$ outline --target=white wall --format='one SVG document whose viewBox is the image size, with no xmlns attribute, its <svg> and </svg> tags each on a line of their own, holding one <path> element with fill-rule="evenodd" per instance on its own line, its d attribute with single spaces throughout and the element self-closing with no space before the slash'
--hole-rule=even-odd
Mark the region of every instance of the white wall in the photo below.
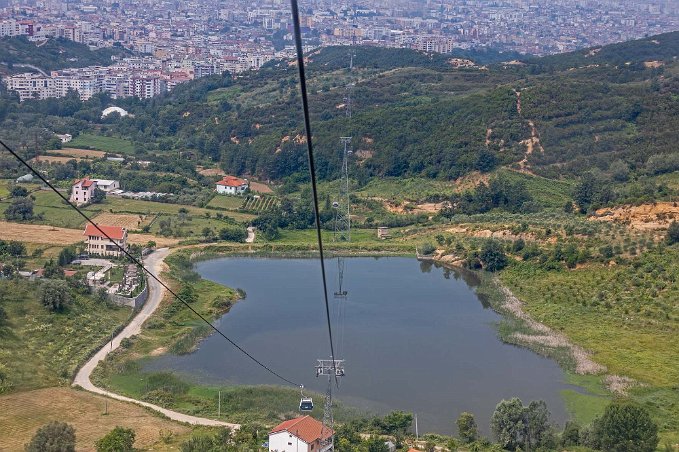
<svg viewBox="0 0 679 452">
<path fill-rule="evenodd" d="M 285 431 L 270 435 L 269 436 L 269 452 L 309 452 L 309 447 L 307 443 Z"/>
</svg>

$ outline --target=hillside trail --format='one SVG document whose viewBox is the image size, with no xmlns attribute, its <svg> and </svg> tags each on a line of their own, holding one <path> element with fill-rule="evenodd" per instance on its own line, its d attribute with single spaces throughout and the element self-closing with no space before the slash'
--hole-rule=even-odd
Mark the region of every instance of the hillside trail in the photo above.
<svg viewBox="0 0 679 452">
<path fill-rule="evenodd" d="M 143 324 L 156 310 L 162 301 L 165 291 L 164 287 L 153 278 L 148 278 L 149 292 L 148 298 L 140 311 L 121 332 L 92 356 L 79 370 L 72 384 L 74 386 L 79 386 L 88 391 L 118 400 L 137 404 L 158 412 L 173 420 L 194 425 L 213 426 L 223 426 L 238 429 L 240 425 L 201 417 L 193 416 L 166 409 L 159 406 L 120 395 L 98 387 L 91 382 L 91 374 L 100 362 L 104 360 L 108 354 L 119 348 L 123 339 L 129 338 L 140 333 Z M 145 260 L 144 266 L 148 271 L 157 276 L 161 273 L 164 260 L 169 254 L 169 248 L 161 248 L 150 254 Z"/>
<path fill-rule="evenodd" d="M 524 173 L 533 174 L 530 168 L 530 165 L 528 161 L 529 156 L 537 149 L 540 153 L 544 153 L 544 149 L 540 141 L 539 134 L 533 121 L 527 118 L 526 120 L 531 132 L 531 137 L 521 141 L 520 143 L 526 145 L 526 151 L 522 160 L 518 162 L 520 167 L 519 171 Z M 516 109 L 519 116 L 523 117 L 521 99 L 521 91 L 517 90 L 514 90 L 516 97 Z"/>
</svg>

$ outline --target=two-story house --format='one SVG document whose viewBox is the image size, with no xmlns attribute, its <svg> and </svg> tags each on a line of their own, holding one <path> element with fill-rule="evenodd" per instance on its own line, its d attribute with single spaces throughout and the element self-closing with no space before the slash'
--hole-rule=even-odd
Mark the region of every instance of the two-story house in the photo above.
<svg viewBox="0 0 679 452">
<path fill-rule="evenodd" d="M 322 423 L 310 416 L 304 416 L 282 422 L 269 432 L 269 452 L 326 452 L 332 450 L 332 445 L 328 444 L 323 446 L 322 443 L 331 437 L 334 433 L 332 429 L 324 427 Z"/>
<path fill-rule="evenodd" d="M 93 195 L 94 191 L 97 186 L 96 181 L 90 179 L 89 177 L 85 177 L 74 182 L 72 186 L 71 196 L 69 200 L 77 205 L 81 205 L 90 202 Z"/>
<path fill-rule="evenodd" d="M 128 234 L 127 229 L 115 226 L 108 226 L 98 225 L 101 232 L 93 225 L 88 223 L 84 232 L 86 239 L 86 245 L 88 254 L 105 256 L 120 257 L 123 253 L 116 243 L 126 250 L 128 246 L 127 242 Z M 107 238 L 106 235 L 112 239 Z"/>
</svg>

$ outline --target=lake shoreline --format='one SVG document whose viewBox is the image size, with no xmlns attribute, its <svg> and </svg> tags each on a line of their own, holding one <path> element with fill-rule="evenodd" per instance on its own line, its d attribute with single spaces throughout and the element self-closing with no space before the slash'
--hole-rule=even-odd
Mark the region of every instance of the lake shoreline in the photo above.
<svg viewBox="0 0 679 452">
<path fill-rule="evenodd" d="M 173 283 L 179 283 L 178 272 L 186 271 L 186 259 L 191 264 L 190 269 L 198 281 L 207 281 L 195 272 L 195 263 L 220 258 L 240 257 L 253 258 L 318 258 L 318 253 L 305 249 L 290 249 L 274 251 L 260 248 L 250 251 L 244 247 L 221 247 L 212 245 L 199 248 L 188 248 L 176 250 L 167 262 L 171 270 L 165 274 L 172 277 Z M 119 389 L 133 397 L 142 395 L 126 389 L 125 385 L 133 385 L 150 374 L 137 364 L 150 357 L 159 355 L 147 349 L 146 353 L 126 353 L 126 357 L 118 356 L 123 363 L 127 361 L 132 366 L 126 366 L 125 375 L 106 375 L 100 372 L 98 380 L 113 384 L 113 389 Z M 435 262 L 431 265 L 444 266 L 458 273 L 464 273 L 470 275 L 479 280 L 479 285 L 475 286 L 477 281 L 468 284 L 475 288 L 478 297 L 491 301 L 497 297 L 488 297 L 487 293 L 492 286 L 488 284 L 488 280 L 493 280 L 497 283 L 497 278 L 482 272 L 471 271 L 458 267 Z M 395 251 L 370 251 L 352 252 L 334 251 L 332 257 L 340 255 L 346 257 L 370 257 L 374 258 L 399 256 L 403 257 L 414 258 L 414 253 L 407 253 Z M 205 391 L 210 393 L 216 391 L 216 386 L 197 382 L 190 379 L 180 378 L 188 384 L 191 392 Z M 503 342 L 520 346 L 550 358 L 555 357 L 536 350 L 529 345 L 519 344 L 505 339 L 502 328 L 497 328 L 497 335 Z M 510 313 L 501 309 L 501 304 L 491 303 L 492 309 L 502 317 L 502 323 L 506 322 Z M 195 340 L 190 349 L 195 349 L 206 337 L 196 336 Z M 252 387 L 242 387 L 242 391 L 246 393 L 252 391 Z M 281 397 L 290 390 L 280 387 Z M 563 362 L 556 360 L 559 367 L 565 370 Z M 218 285 L 226 289 L 225 285 L 210 281 L 210 284 Z M 172 405 L 170 407 L 181 411 L 181 406 Z M 235 412 L 230 420 L 240 419 Z M 178 266 L 178 260 L 183 260 L 182 268 Z M 167 353 L 167 346 L 161 354 Z M 208 416 L 206 413 L 193 413 Z M 494 291 L 499 292 L 496 284 Z M 160 311 L 157 316 L 162 316 Z"/>
</svg>

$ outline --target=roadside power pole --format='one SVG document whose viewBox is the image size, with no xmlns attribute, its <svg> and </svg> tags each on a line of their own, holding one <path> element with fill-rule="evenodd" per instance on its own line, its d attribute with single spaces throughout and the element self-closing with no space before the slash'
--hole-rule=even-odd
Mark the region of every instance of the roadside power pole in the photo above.
<svg viewBox="0 0 679 452">
<path fill-rule="evenodd" d="M 221 389 L 218 393 L 218 418 L 222 417 L 221 416 Z"/>
</svg>

